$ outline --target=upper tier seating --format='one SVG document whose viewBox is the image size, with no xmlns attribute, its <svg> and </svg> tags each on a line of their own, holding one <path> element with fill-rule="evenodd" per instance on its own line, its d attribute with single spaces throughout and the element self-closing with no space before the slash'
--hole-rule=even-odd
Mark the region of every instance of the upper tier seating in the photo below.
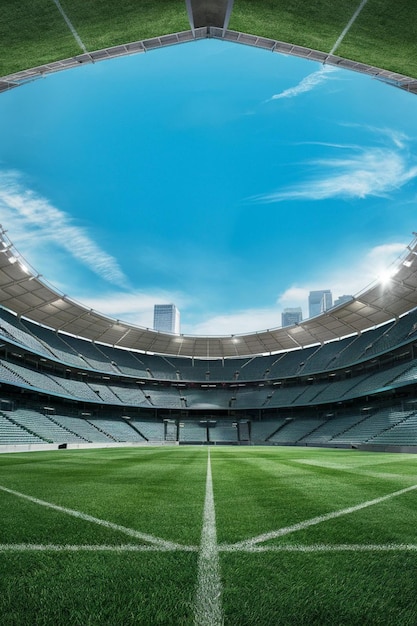
<svg viewBox="0 0 417 626">
<path fill-rule="evenodd" d="M 277 380 L 346 368 L 392 349 L 412 340 L 417 334 L 417 308 L 398 320 L 364 332 L 360 335 L 333 341 L 323 345 L 297 349 L 274 355 L 218 359 L 203 359 L 145 354 L 103 345 L 54 331 L 24 319 L 19 319 L 6 309 L 0 309 L 0 333 L 6 343 L 16 344 L 37 355 L 61 364 L 86 370 L 93 370 L 117 376 L 124 375 L 141 379 L 210 382 L 237 382 Z"/>
<path fill-rule="evenodd" d="M 22 326 L 17 317 L 4 309 L 0 309 L 1 314 L 0 319 L 0 333 L 5 339 L 9 339 L 23 346 L 31 349 L 36 353 L 43 355 L 50 358 L 54 357 L 48 347 L 27 331 L 27 329 Z"/>
<path fill-rule="evenodd" d="M 65 343 L 65 335 L 59 335 L 50 329 L 45 328 L 25 320 L 21 320 L 21 323 L 27 331 L 38 337 L 43 344 L 48 347 L 49 351 L 60 361 L 65 364 L 72 365 L 82 368 L 88 367 L 89 365 L 72 347 Z"/>
</svg>

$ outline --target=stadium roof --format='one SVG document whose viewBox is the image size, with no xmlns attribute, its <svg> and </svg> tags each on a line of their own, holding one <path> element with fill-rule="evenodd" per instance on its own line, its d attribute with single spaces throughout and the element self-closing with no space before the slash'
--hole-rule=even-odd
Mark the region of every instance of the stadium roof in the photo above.
<svg viewBox="0 0 417 626">
<path fill-rule="evenodd" d="M 406 249 L 404 253 L 392 267 L 391 276 L 388 280 L 375 283 L 351 300 L 318 316 L 292 326 L 243 334 L 223 336 L 205 336 L 175 335 L 138 327 L 103 315 L 78 303 L 41 280 L 41 276 L 29 267 L 2 230 L 0 234 L 0 305 L 20 316 L 50 328 L 97 342 L 142 351 L 170 355 L 209 358 L 233 357 L 272 353 L 326 342 L 361 332 L 399 317 L 417 306 L 417 236 Z"/>
<path fill-rule="evenodd" d="M 43 65 L 19 71 L 6 76 L 0 76 L 0 93 L 53 73 L 64 70 L 132 54 L 142 53 L 156 49 L 206 38 L 213 38 L 261 48 L 276 53 L 287 54 L 361 73 L 377 79 L 408 92 L 417 93 L 417 79 L 403 74 L 361 62 L 351 60 L 329 53 L 260 36 L 233 31 L 216 27 L 207 26 L 191 30 L 138 41 L 81 54 L 65 59 L 52 61 Z"/>
</svg>

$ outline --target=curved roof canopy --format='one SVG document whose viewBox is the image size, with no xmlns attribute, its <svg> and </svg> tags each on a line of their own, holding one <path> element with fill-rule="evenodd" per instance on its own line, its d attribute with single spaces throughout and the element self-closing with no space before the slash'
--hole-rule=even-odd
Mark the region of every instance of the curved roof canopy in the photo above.
<svg viewBox="0 0 417 626">
<path fill-rule="evenodd" d="M 50 328 L 97 342 L 135 350 L 171 355 L 207 358 L 216 358 L 255 355 L 277 352 L 326 342 L 361 332 L 399 317 L 417 306 L 417 237 L 413 240 L 393 268 L 389 281 L 375 283 L 350 301 L 297 325 L 250 333 L 225 336 L 206 336 L 174 335 L 136 326 L 107 317 L 74 301 L 45 282 L 26 263 L 3 231 L 0 235 L 0 305 L 20 316 Z"/>
</svg>

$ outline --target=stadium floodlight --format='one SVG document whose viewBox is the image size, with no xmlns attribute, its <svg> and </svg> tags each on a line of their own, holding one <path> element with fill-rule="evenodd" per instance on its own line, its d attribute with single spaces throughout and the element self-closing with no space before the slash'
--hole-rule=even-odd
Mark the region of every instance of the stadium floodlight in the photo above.
<svg viewBox="0 0 417 626">
<path fill-rule="evenodd" d="M 391 267 L 384 270 L 379 274 L 378 279 L 382 286 L 388 285 L 390 281 L 399 271 L 399 267 Z"/>
</svg>

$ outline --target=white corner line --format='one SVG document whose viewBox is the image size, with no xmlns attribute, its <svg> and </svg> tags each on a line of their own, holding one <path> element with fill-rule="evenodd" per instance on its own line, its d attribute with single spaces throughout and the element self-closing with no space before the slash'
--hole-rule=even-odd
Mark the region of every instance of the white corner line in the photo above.
<svg viewBox="0 0 417 626">
<path fill-rule="evenodd" d="M 350 29 L 360 13 L 367 2 L 367 0 L 362 0 L 360 4 L 357 8 L 346 26 L 336 41 L 334 45 L 328 55 L 333 55 L 336 50 L 339 46 Z"/>
<path fill-rule="evenodd" d="M 201 539 L 198 564 L 198 575 L 196 599 L 195 603 L 194 626 L 220 626 L 224 623 L 221 598 L 222 589 L 216 527 L 214 499 L 211 468 L 210 447 L 208 450 L 206 488 Z"/>
<path fill-rule="evenodd" d="M 70 20 L 66 14 L 59 0 L 53 0 L 58 9 L 77 43 L 84 53 L 89 54 L 84 44 L 75 28 Z"/>
<path fill-rule="evenodd" d="M 332 512 L 283 528 L 265 533 L 253 538 L 232 544 L 221 545 L 219 549 L 222 551 L 245 550 L 249 549 L 257 544 L 293 533 L 332 519 L 347 515 L 366 508 L 383 502 L 411 491 L 417 489 L 417 484 L 378 498 L 361 503 L 357 505 L 340 510 Z"/>
<path fill-rule="evenodd" d="M 129 536 L 149 543 L 159 547 L 159 549 L 168 550 L 194 551 L 194 546 L 187 546 L 164 540 L 145 533 L 140 532 L 105 520 L 100 519 L 84 513 L 47 502 L 39 499 L 13 490 L 0 485 L 0 490 L 38 505 L 93 523 L 122 533 Z"/>
</svg>

